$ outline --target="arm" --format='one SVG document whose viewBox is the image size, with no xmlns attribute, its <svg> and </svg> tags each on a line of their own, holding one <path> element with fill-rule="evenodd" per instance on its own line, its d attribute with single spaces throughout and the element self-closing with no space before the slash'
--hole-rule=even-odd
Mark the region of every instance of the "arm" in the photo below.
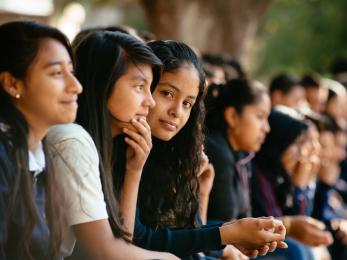
<svg viewBox="0 0 347 260">
<path fill-rule="evenodd" d="M 198 174 L 199 182 L 199 196 L 200 212 L 200 216 L 203 224 L 207 224 L 207 216 L 209 197 L 213 184 L 214 178 L 214 174 L 215 176 L 213 165 L 208 162 L 208 158 L 204 152 L 202 152 L 202 158 L 200 164 L 200 170 Z"/>
<path fill-rule="evenodd" d="M 143 224 L 140 219 L 140 213 L 137 211 L 134 238 L 134 244 L 150 250 L 167 251 L 181 257 L 186 256 L 203 251 L 212 250 L 219 250 L 223 248 L 221 244 L 219 229 L 220 224 L 203 226 L 201 228 L 183 229 L 159 229 L 161 228 L 154 229 Z"/>
<path fill-rule="evenodd" d="M 92 259 L 120 259 L 124 258 L 124 253 L 131 255 L 133 259 L 155 258 L 170 259 L 177 259 L 172 256 L 145 251 L 129 244 L 120 239 L 114 237 L 109 222 L 103 195 L 100 177 L 98 155 L 95 146 L 90 137 L 82 128 L 76 133 L 71 133 L 61 137 L 61 128 L 54 128 L 54 132 L 50 132 L 46 140 L 53 167 L 59 177 L 57 181 L 64 197 L 63 203 L 64 209 L 64 216 L 69 226 L 64 227 L 66 236 L 63 242 L 63 250 L 70 252 L 73 248 L 74 237 L 68 237 L 71 230 L 83 248 Z"/>
<path fill-rule="evenodd" d="M 121 195 L 120 206 L 124 221 L 124 225 L 126 229 L 131 235 L 134 231 L 136 208 L 139 186 L 143 167 L 152 147 L 152 144 L 150 127 L 143 118 L 138 121 L 132 119 L 132 123 L 137 132 L 130 129 L 124 128 L 124 133 L 127 134 L 125 141 L 128 145 L 126 155 L 126 170 Z"/>
<path fill-rule="evenodd" d="M 206 168 L 203 172 L 199 177 L 200 190 L 199 195 L 200 201 L 200 208 L 202 223 L 205 224 L 207 223 L 207 216 L 210 192 L 212 188 L 214 177 L 214 169 L 212 164 L 208 164 Z"/>
<path fill-rule="evenodd" d="M 167 253 L 163 253 L 150 251 L 140 248 L 128 243 L 121 239 L 114 237 L 110 226 L 108 220 L 100 220 L 96 221 L 74 225 L 73 230 L 82 248 L 87 254 L 91 259 L 100 260 L 120 260 L 124 259 L 125 254 L 127 259 L 178 259 L 175 257 Z"/>
</svg>

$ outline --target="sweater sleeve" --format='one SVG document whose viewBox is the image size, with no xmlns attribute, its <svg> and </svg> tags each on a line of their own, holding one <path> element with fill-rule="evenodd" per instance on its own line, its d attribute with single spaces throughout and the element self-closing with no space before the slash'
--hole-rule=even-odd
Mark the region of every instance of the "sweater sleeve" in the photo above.
<svg viewBox="0 0 347 260">
<path fill-rule="evenodd" d="M 140 214 L 137 209 L 136 216 L 134 238 L 134 244 L 143 248 L 151 250 L 164 251 L 172 253 L 180 257 L 188 256 L 199 252 L 213 250 L 220 250 L 224 248 L 221 243 L 219 228 L 222 224 L 206 225 L 199 228 L 185 229 L 172 229 L 168 228 L 164 229 L 154 229 L 142 223 L 140 219 Z"/>
</svg>

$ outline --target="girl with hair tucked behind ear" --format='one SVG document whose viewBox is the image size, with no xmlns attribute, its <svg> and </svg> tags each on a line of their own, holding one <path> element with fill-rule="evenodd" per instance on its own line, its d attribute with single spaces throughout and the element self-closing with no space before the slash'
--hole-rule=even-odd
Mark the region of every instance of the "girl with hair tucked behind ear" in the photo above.
<svg viewBox="0 0 347 260">
<path fill-rule="evenodd" d="M 61 240 L 61 215 L 60 194 L 56 184 L 57 177 L 50 168 L 43 145 L 42 141 L 50 127 L 55 124 L 68 123 L 74 121 L 77 110 L 77 97 L 81 92 L 81 86 L 73 74 L 73 63 L 71 47 L 65 36 L 59 31 L 49 26 L 29 21 L 16 21 L 0 25 L 0 162 L 0 259 L 57 259 Z"/>
<path fill-rule="evenodd" d="M 76 124 L 57 126 L 50 130 L 47 139 L 55 170 L 60 174 L 59 184 L 64 190 L 65 219 L 67 223 L 65 230 L 62 251 L 63 256 L 71 254 L 76 240 L 87 257 L 93 259 L 153 259 L 177 259 L 171 254 L 151 252 L 134 246 L 129 243 L 132 237 L 138 188 L 143 166 L 152 146 L 150 129 L 146 121 L 148 110 L 156 104 L 151 95 L 151 89 L 155 87 L 161 71 L 161 62 L 146 45 L 132 36 L 117 32 L 94 31 L 84 37 L 73 44 L 77 59 L 76 76 L 84 87 L 84 91 L 80 98 Z M 116 190 L 114 185 L 118 177 L 115 171 L 117 167 L 122 169 L 122 190 Z M 121 137 L 121 146 L 114 146 L 115 137 Z"/>
</svg>

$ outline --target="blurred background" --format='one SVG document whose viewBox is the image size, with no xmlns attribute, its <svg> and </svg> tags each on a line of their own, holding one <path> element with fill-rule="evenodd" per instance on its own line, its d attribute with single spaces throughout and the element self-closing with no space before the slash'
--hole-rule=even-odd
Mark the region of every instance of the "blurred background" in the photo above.
<svg viewBox="0 0 347 260">
<path fill-rule="evenodd" d="M 297 74 L 313 71 L 329 77 L 329 67 L 333 59 L 339 56 L 347 56 L 347 0 L 341 0 L 182 0 L 81 0 L 77 1 L 59 0 L 0 0 L 0 23 L 13 19 L 28 18 L 45 22 L 56 26 L 72 39 L 79 30 L 91 27 L 111 25 L 127 25 L 136 29 L 152 32 L 158 39 L 175 39 L 184 41 L 202 52 L 217 53 L 227 53 L 242 63 L 251 76 L 267 81 L 268 78 L 282 71 Z"/>
</svg>

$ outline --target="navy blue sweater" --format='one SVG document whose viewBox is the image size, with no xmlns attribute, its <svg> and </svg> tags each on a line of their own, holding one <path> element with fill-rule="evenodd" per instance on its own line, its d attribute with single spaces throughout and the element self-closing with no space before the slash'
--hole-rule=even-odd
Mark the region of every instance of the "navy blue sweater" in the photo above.
<svg viewBox="0 0 347 260">
<path fill-rule="evenodd" d="M 192 255 L 202 251 L 219 250 L 224 248 L 221 243 L 219 228 L 222 224 L 206 225 L 199 228 L 183 229 L 172 229 L 168 228 L 164 229 L 154 229 L 142 223 L 139 210 L 137 210 L 136 215 L 134 238 L 134 243 L 139 246 L 146 249 L 153 250 L 170 252 L 180 257 L 186 257 L 194 259 Z"/>
</svg>

